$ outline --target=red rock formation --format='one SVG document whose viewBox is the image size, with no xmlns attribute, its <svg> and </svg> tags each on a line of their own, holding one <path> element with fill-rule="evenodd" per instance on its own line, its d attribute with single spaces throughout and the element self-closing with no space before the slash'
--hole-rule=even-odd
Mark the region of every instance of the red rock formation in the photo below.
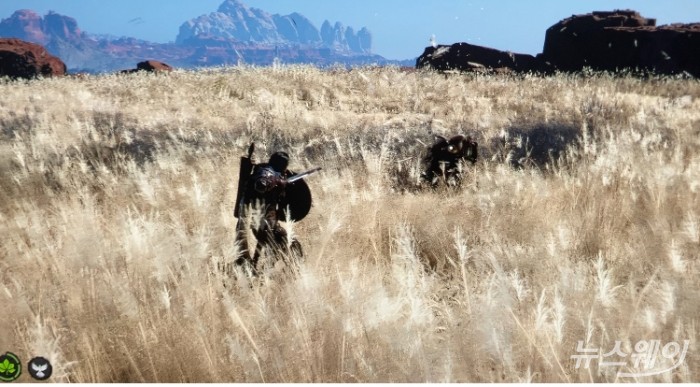
<svg viewBox="0 0 700 387">
<path fill-rule="evenodd" d="M 81 41 L 82 37 L 82 31 L 78 28 L 77 21 L 73 18 L 64 16 L 54 12 L 50 12 L 43 18 L 32 10 L 18 10 L 8 18 L 0 21 L 0 36 L 11 38 L 16 38 L 46 46 L 53 39 L 61 39 L 66 41 L 77 42 Z"/>
<path fill-rule="evenodd" d="M 153 60 L 147 60 L 137 64 L 137 69 L 142 70 L 154 72 L 169 72 L 173 70 L 171 66 L 165 63 Z"/>
<path fill-rule="evenodd" d="M 139 62 L 136 69 L 124 70 L 120 73 L 132 73 L 141 71 L 154 72 L 158 73 L 163 72 L 169 72 L 173 70 L 171 66 L 165 63 L 153 60 L 146 60 L 148 61 Z"/>
<path fill-rule="evenodd" d="M 66 74 L 66 65 L 58 58 L 51 55 L 40 45 L 23 41 L 19 39 L 10 39 L 0 38 L 0 76 L 8 76 L 14 78 L 33 78 L 39 76 L 60 76 Z"/>
<path fill-rule="evenodd" d="M 531 55 L 502 51 L 491 48 L 463 43 L 456 43 L 450 46 L 441 45 L 436 47 L 427 47 L 422 55 L 417 59 L 416 67 L 421 68 L 426 67 L 442 71 L 447 70 L 497 70 L 501 71 L 506 70 L 520 72 L 536 71 L 541 72 L 547 71 L 547 65 Z"/>
<path fill-rule="evenodd" d="M 533 71 L 546 73 L 554 70 L 576 72 L 588 67 L 594 70 L 615 72 L 626 69 L 654 72 L 660 74 L 685 74 L 700 78 L 700 24 L 674 24 L 657 27 L 655 19 L 644 18 L 638 12 L 627 10 L 608 12 L 598 12 L 570 17 L 559 22 L 547 30 L 543 53 L 536 56 L 517 54 L 458 42 L 450 46 L 427 47 L 416 63 L 416 68 L 428 67 L 440 70 L 503 70 L 521 72 Z"/>
<path fill-rule="evenodd" d="M 700 76 L 700 24 L 675 24 L 656 27 L 656 20 L 644 18 L 638 12 L 627 10 L 609 12 L 594 12 L 590 14 L 578 15 L 565 19 L 550 27 L 546 33 L 543 56 L 560 70 L 567 71 L 579 71 L 586 67 L 603 71 L 615 71 L 625 69 L 636 69 L 665 74 L 676 74 L 685 72 L 696 77 Z"/>
</svg>

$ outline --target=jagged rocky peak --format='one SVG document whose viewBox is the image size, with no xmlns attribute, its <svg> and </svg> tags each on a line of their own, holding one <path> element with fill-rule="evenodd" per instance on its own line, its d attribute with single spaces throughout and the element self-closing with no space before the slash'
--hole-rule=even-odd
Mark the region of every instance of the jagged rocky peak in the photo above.
<svg viewBox="0 0 700 387">
<path fill-rule="evenodd" d="M 225 0 L 219 7 L 217 11 L 218 12 L 234 16 L 240 12 L 250 12 L 251 10 L 249 7 L 240 1 L 236 0 Z M 258 11 L 260 10 L 254 9 L 252 9 Z"/>
<path fill-rule="evenodd" d="M 291 42 L 297 42 L 306 45 L 319 45 L 321 41 L 320 33 L 310 20 L 304 16 L 296 12 L 285 16 L 277 15 L 273 15 L 273 17 L 279 33 L 282 37 Z"/>
<path fill-rule="evenodd" d="M 237 0 L 227 0 L 219 6 L 218 11 L 189 20 L 182 25 L 176 40 L 177 43 L 184 43 L 201 37 L 210 38 L 217 38 L 257 44 L 269 44 L 279 42 L 280 38 L 271 15 L 261 10 L 249 7 Z"/>
<path fill-rule="evenodd" d="M 270 14 L 262 10 L 249 7 L 239 0 L 225 0 L 215 12 L 195 18 L 183 23 L 176 40 L 177 44 L 192 44 L 197 45 L 205 39 L 209 40 L 216 39 L 233 41 L 244 44 L 259 45 L 271 45 L 317 47 L 329 47 L 343 51 L 359 53 L 371 53 L 371 35 L 367 29 L 363 28 L 357 33 L 351 28 L 345 28 L 340 22 L 331 28 L 329 36 L 324 36 L 326 22 L 320 31 L 307 17 L 296 12 L 289 15 Z"/>
<path fill-rule="evenodd" d="M 365 26 L 358 31 L 357 35 L 362 52 L 371 53 L 372 49 L 372 34 Z"/>
<path fill-rule="evenodd" d="M 50 11 L 44 18 L 44 30 L 46 34 L 60 38 L 65 40 L 74 41 L 78 40 L 82 37 L 82 33 L 78 27 L 76 19 L 56 13 L 57 12 Z"/>
<path fill-rule="evenodd" d="M 17 10 L 8 18 L 0 21 L 0 36 L 7 37 L 13 37 L 40 44 L 47 44 L 53 39 L 60 39 L 70 41 L 80 40 L 82 34 L 75 19 L 67 16 L 61 15 L 52 11 L 43 17 L 31 10 Z"/>
<path fill-rule="evenodd" d="M 335 39 L 335 35 L 333 29 L 333 28 L 328 20 L 325 20 L 322 25 L 321 27 L 320 34 L 322 41 L 324 45 L 328 46 L 332 45 Z"/>
<path fill-rule="evenodd" d="M 356 33 L 352 27 L 345 27 L 341 22 L 337 22 L 333 25 L 326 19 L 321 27 L 321 36 L 324 46 L 333 47 L 339 50 L 348 50 L 354 52 L 371 53 L 372 36 L 369 30 L 365 26 Z"/>
<path fill-rule="evenodd" d="M 0 21 L 0 36 L 17 38 L 36 43 L 45 43 L 47 39 L 43 31 L 43 21 L 42 17 L 33 11 L 25 9 L 14 12 L 10 17 Z"/>
<path fill-rule="evenodd" d="M 237 30 L 243 33 L 241 37 L 246 37 L 255 42 L 276 42 L 279 38 L 272 16 L 268 13 L 262 10 L 255 8 L 250 8 L 241 2 L 236 0 L 226 0 L 220 6 L 218 12 L 222 13 L 229 16 Z"/>
</svg>

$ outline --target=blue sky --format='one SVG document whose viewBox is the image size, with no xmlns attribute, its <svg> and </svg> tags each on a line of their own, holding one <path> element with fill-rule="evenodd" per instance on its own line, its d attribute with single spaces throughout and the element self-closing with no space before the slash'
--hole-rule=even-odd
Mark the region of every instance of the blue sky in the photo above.
<svg viewBox="0 0 700 387">
<path fill-rule="evenodd" d="M 421 1 L 409 0 L 241 0 L 247 5 L 273 13 L 286 14 L 298 12 L 306 16 L 319 28 L 323 20 L 338 21 L 357 30 L 365 26 L 373 33 L 373 52 L 389 59 L 410 59 L 419 56 L 430 43 L 430 38 L 433 34 L 439 44 L 465 42 L 516 52 L 534 54 L 541 52 L 546 28 L 566 17 L 596 10 L 631 9 L 639 11 L 643 16 L 657 19 L 657 24 L 700 22 L 700 0 L 594 0 L 584 1 L 562 0 L 425 0 Z M 0 0 L 0 19 L 8 18 L 17 9 L 32 9 L 43 15 L 50 10 L 75 18 L 82 30 L 92 33 L 128 36 L 158 42 L 174 41 L 180 25 L 188 19 L 215 11 L 224 0 L 178 0 L 156 1 L 132 0 Z"/>
</svg>

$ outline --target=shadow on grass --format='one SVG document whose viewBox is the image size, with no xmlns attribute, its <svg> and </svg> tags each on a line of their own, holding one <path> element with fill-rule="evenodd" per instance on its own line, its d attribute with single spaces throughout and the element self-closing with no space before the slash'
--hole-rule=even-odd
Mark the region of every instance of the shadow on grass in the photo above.
<svg viewBox="0 0 700 387">
<path fill-rule="evenodd" d="M 581 128 L 570 123 L 537 123 L 533 124 L 517 125 L 505 129 L 502 136 L 494 137 L 487 140 L 487 147 L 479 149 L 483 156 L 494 161 L 506 162 L 517 168 L 528 167 L 536 167 L 542 169 L 556 161 L 565 154 L 567 148 L 577 146 L 581 135 Z"/>
</svg>

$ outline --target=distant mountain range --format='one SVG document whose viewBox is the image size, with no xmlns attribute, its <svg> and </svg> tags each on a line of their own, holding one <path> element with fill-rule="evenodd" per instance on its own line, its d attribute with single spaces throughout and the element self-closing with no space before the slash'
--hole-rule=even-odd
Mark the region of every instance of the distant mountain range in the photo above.
<svg viewBox="0 0 700 387">
<path fill-rule="evenodd" d="M 43 45 L 50 53 L 59 57 L 66 63 L 70 72 L 109 72 L 133 67 L 135 63 L 150 59 L 162 61 L 175 67 L 186 68 L 238 64 L 269 65 L 277 61 L 284 63 L 307 63 L 323 66 L 334 65 L 387 64 L 414 65 L 415 60 L 391 61 L 372 53 L 372 34 L 364 27 L 357 31 L 338 22 L 332 25 L 328 20 L 319 29 L 306 17 L 298 13 L 287 15 L 270 14 L 260 9 L 250 8 L 238 0 L 225 0 L 215 12 L 188 20 L 182 24 L 174 43 L 161 44 L 127 37 L 118 38 L 91 34 L 81 31 L 76 20 L 71 17 L 52 12 L 42 17 L 32 10 L 19 10 L 9 17 L 0 21 L 0 37 L 13 37 Z"/>
<path fill-rule="evenodd" d="M 215 12 L 192 19 L 182 24 L 176 40 L 176 44 L 197 44 L 198 40 L 213 38 L 257 45 L 301 46 L 319 48 L 331 48 L 340 52 L 351 54 L 371 54 L 372 34 L 364 27 L 356 33 L 352 27 L 344 27 L 342 23 L 338 22 L 333 26 L 326 20 L 319 31 L 309 19 L 298 13 L 283 16 L 276 14 L 272 15 L 262 10 L 254 8 L 249 8 L 237 0 L 226 0 L 220 5 L 219 9 Z"/>
</svg>

